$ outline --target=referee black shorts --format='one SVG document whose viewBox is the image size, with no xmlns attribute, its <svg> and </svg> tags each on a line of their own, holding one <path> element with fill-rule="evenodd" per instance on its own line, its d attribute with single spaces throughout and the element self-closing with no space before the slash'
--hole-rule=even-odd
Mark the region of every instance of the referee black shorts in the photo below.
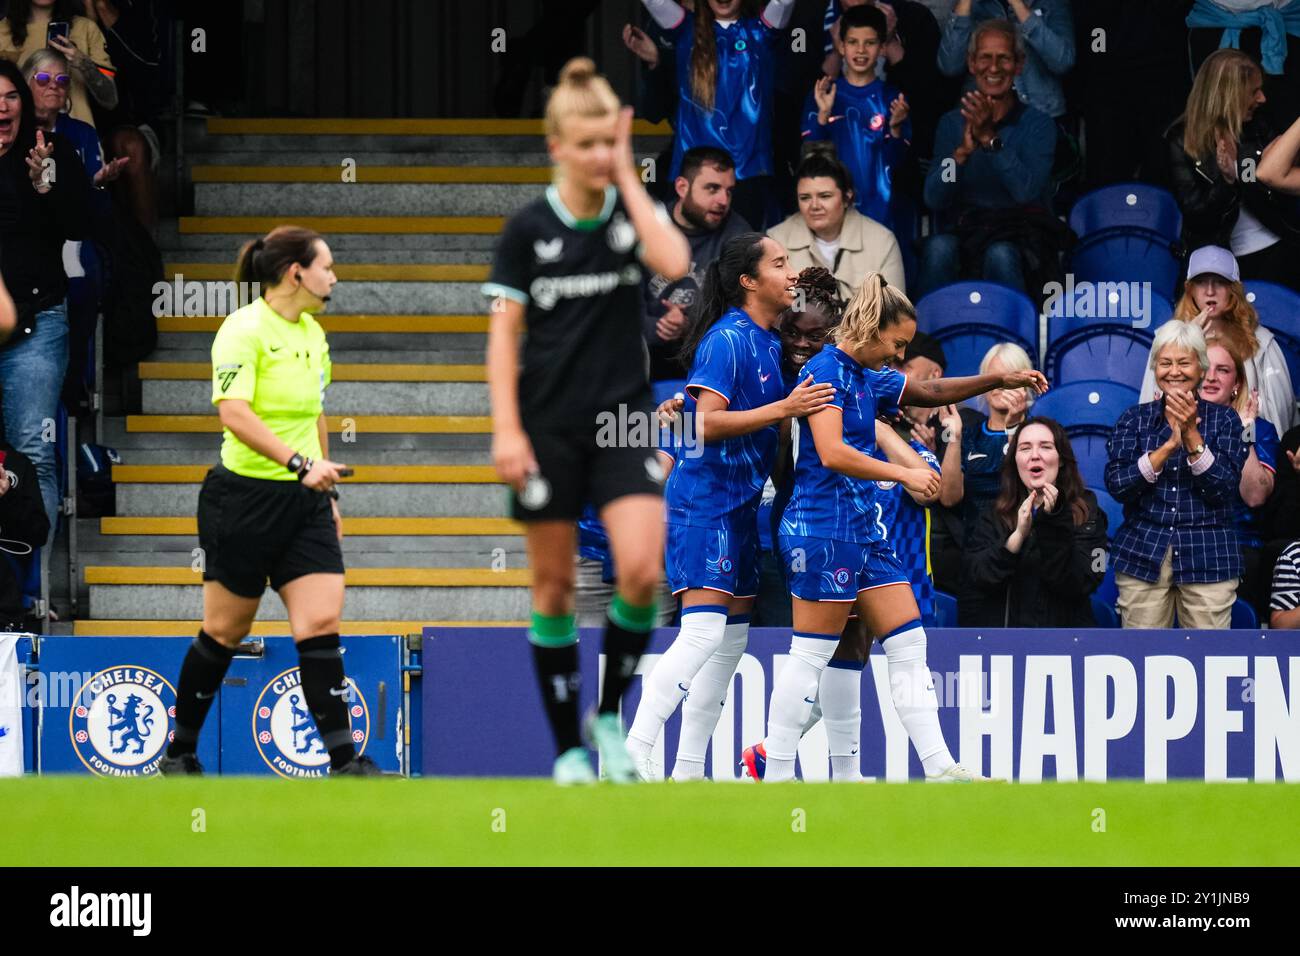
<svg viewBox="0 0 1300 956">
<path fill-rule="evenodd" d="M 511 492 L 511 513 L 513 518 L 522 522 L 555 520 L 578 521 L 586 504 L 592 505 L 597 511 L 618 498 L 644 494 L 662 496 L 665 466 L 655 444 L 630 443 L 615 430 L 615 440 L 609 441 L 611 433 L 592 426 L 584 429 L 545 427 L 530 427 L 524 423 L 541 475 L 530 481 L 521 493 Z M 657 439 L 657 428 L 649 432 L 650 443 Z"/>
<path fill-rule="evenodd" d="M 197 513 L 199 540 L 205 559 L 203 579 L 217 581 L 235 594 L 250 598 L 261 598 L 268 581 L 274 590 L 301 576 L 314 573 L 344 573 L 344 566 L 329 496 L 309 489 L 297 481 L 278 481 L 243 477 L 218 464 L 208 472 L 200 489 Z"/>
</svg>

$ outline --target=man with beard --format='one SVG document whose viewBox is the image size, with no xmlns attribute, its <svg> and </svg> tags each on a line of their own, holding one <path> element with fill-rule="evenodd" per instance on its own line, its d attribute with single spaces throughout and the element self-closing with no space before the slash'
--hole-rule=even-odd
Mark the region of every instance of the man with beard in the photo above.
<svg viewBox="0 0 1300 956">
<path fill-rule="evenodd" d="M 658 274 L 652 275 L 643 283 L 643 329 L 651 359 L 650 379 L 652 383 L 685 379 L 687 371 L 677 356 L 689 324 L 689 314 L 696 302 L 705 272 L 727 240 L 737 234 L 750 231 L 750 225 L 738 214 L 731 211 L 732 195 L 736 181 L 733 158 L 724 150 L 713 147 L 696 147 L 684 153 L 680 175 L 675 180 L 676 201 L 671 211 L 674 222 L 688 240 L 691 251 L 691 271 L 680 280 L 670 281 Z"/>
</svg>

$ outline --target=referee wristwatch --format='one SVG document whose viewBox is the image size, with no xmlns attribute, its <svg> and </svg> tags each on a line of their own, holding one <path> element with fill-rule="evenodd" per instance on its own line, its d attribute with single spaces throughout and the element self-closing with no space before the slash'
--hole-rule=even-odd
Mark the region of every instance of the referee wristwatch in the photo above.
<svg viewBox="0 0 1300 956">
<path fill-rule="evenodd" d="M 286 464 L 287 470 L 293 473 L 299 473 L 303 470 L 305 463 L 304 457 L 300 454 L 295 452 Z"/>
</svg>

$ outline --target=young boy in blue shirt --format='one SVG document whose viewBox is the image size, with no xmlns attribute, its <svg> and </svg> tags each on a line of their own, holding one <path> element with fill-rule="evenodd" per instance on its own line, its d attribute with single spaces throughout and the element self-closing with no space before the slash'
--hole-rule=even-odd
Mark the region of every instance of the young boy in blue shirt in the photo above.
<svg viewBox="0 0 1300 956">
<path fill-rule="evenodd" d="M 901 166 L 910 144 L 911 130 L 908 101 L 897 89 L 878 77 L 877 67 L 887 30 L 885 14 L 871 5 L 846 9 L 839 22 L 837 47 L 842 57 L 842 76 L 838 82 L 822 76 L 805 103 L 802 133 L 807 141 L 829 140 L 834 143 L 839 159 L 850 169 L 857 192 L 856 207 L 861 213 L 895 230 L 892 206 L 895 170 Z"/>
</svg>

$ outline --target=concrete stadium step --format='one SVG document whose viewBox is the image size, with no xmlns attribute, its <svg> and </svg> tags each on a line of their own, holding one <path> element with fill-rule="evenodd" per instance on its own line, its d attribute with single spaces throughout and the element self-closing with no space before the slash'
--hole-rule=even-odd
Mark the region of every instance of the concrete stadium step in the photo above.
<svg viewBox="0 0 1300 956">
<path fill-rule="evenodd" d="M 527 557 L 523 533 L 505 535 L 474 531 L 465 534 L 417 533 L 435 519 L 359 518 L 344 515 L 343 551 L 346 568 L 527 568 Z M 155 566 L 190 566 L 199 547 L 195 518 L 120 518 L 120 526 L 131 527 L 133 523 L 147 527 L 153 524 L 166 528 L 182 525 L 189 527 L 188 534 L 102 534 L 97 531 L 82 531 L 83 527 L 100 524 L 92 519 L 79 524 L 78 563 L 86 565 Z M 505 523 L 505 519 L 455 519 L 467 526 Z M 358 534 L 357 528 L 373 530 L 374 526 L 391 529 Z"/>
<path fill-rule="evenodd" d="M 552 182 L 553 172 L 549 165 L 526 166 L 474 165 L 374 165 L 356 161 L 355 166 L 315 164 L 311 165 L 283 165 L 262 163 L 238 166 L 229 164 L 192 166 L 189 172 L 193 183 L 323 183 L 348 185 L 354 183 L 444 184 L 450 183 L 545 184 Z"/>
<path fill-rule="evenodd" d="M 452 314 L 461 315 L 485 312 L 488 304 L 479 289 L 489 273 L 488 264 L 420 265 L 340 263 L 340 284 L 332 291 L 331 305 L 338 313 L 403 315 Z M 196 307 L 206 315 L 235 310 L 240 301 L 233 283 L 234 259 L 229 262 L 211 262 L 171 263 L 166 268 L 167 285 L 155 288 L 154 310 L 156 315 L 182 315 Z"/>
<path fill-rule="evenodd" d="M 335 363 L 422 364 L 481 364 L 485 356 L 488 319 L 487 315 L 352 315 L 323 313 L 316 317 L 328 335 L 332 359 Z M 158 320 L 159 334 L 157 360 L 208 362 L 213 338 L 225 315 L 165 316 Z M 171 354 L 180 351 L 198 353 L 186 356 Z"/>
<path fill-rule="evenodd" d="M 519 620 L 528 617 L 530 573 L 524 570 L 389 568 L 359 568 L 346 571 L 345 618 L 384 620 L 430 618 L 475 621 Z M 87 566 L 86 565 L 83 578 L 89 587 L 90 618 L 108 619 L 196 620 L 202 616 L 201 574 L 188 567 Z M 268 591 L 257 614 L 257 620 L 287 620 L 287 613 L 277 595 Z"/>
<path fill-rule="evenodd" d="M 286 220 L 305 215 L 448 216 L 509 216 L 528 203 L 544 195 L 544 184 L 478 183 L 413 184 L 409 183 L 199 183 L 194 184 L 194 210 L 200 216 L 232 215 L 253 216 L 272 210 Z"/>
<path fill-rule="evenodd" d="M 357 431 L 353 442 L 339 444 L 346 449 L 345 463 L 352 465 L 388 466 L 395 465 L 489 465 L 491 460 L 491 435 L 486 433 L 437 433 L 423 434 Z M 102 443 L 117 450 L 127 464 L 186 464 L 211 466 L 219 460 L 221 436 L 218 432 L 171 432 L 152 430 L 128 431 L 125 417 L 105 417 Z"/>
<path fill-rule="evenodd" d="M 505 516 L 508 502 L 507 493 L 489 466 L 356 466 L 356 475 L 340 483 L 341 504 L 349 516 L 408 518 Z M 198 465 L 117 465 L 112 469 L 119 517 L 169 517 L 194 514 L 199 488 L 209 466 Z M 339 450 L 330 452 L 348 464 L 342 445 Z"/>
<path fill-rule="evenodd" d="M 443 148 L 423 151 L 357 149 L 358 141 L 352 140 L 352 150 L 327 150 L 319 152 L 303 152 L 300 145 L 296 150 L 260 150 L 219 149 L 188 152 L 187 159 L 211 166 L 263 165 L 271 163 L 302 164 L 341 170 L 344 159 L 353 159 L 359 168 L 363 166 L 477 166 L 482 167 L 501 166 L 522 168 L 549 167 L 551 161 L 548 153 L 539 145 L 538 149 L 503 152 L 491 150 L 474 151 Z"/>
<path fill-rule="evenodd" d="M 493 248 L 490 242 L 475 248 L 448 244 L 448 248 L 429 248 L 420 236 L 389 237 L 399 240 L 386 248 L 373 243 L 353 244 L 351 248 L 341 248 L 332 236 L 326 235 L 335 264 L 340 267 L 352 262 L 392 265 L 471 265 L 486 266 L 492 263 Z M 232 241 L 230 237 L 200 236 L 202 242 L 160 246 L 160 252 L 168 263 L 207 262 L 229 256 L 229 262 L 224 279 L 230 278 L 239 244 Z M 184 265 L 177 265 L 177 269 L 184 272 Z"/>
<path fill-rule="evenodd" d="M 111 620 L 86 618 L 73 622 L 72 631 L 73 636 L 150 637 L 191 637 L 196 634 L 201 624 L 200 620 Z M 343 620 L 340 629 L 341 636 L 395 635 L 422 634 L 424 627 L 481 627 L 489 623 L 493 626 L 528 627 L 527 620 L 507 621 L 437 621 L 419 620 L 397 621 L 353 621 Z M 289 636 L 290 630 L 287 620 L 267 620 L 254 622 L 250 637 Z"/>
<path fill-rule="evenodd" d="M 504 157 L 528 151 L 545 155 L 543 122 L 538 119 L 479 119 L 235 118 L 211 117 L 203 125 L 186 127 L 186 153 L 245 152 L 262 154 L 276 152 L 320 154 L 340 150 L 343 157 L 360 145 L 373 152 L 481 152 Z M 646 150 L 662 150 L 672 132 L 667 123 L 653 124 L 638 119 L 633 122 L 634 147 Z"/>
<path fill-rule="evenodd" d="M 327 414 L 370 414 L 489 415 L 490 411 L 484 365 L 365 365 L 335 364 L 333 383 L 326 392 L 325 407 Z M 143 411 L 147 414 L 204 414 L 211 411 L 211 364 L 202 362 L 149 362 L 140 364 L 143 393 Z"/>
</svg>

